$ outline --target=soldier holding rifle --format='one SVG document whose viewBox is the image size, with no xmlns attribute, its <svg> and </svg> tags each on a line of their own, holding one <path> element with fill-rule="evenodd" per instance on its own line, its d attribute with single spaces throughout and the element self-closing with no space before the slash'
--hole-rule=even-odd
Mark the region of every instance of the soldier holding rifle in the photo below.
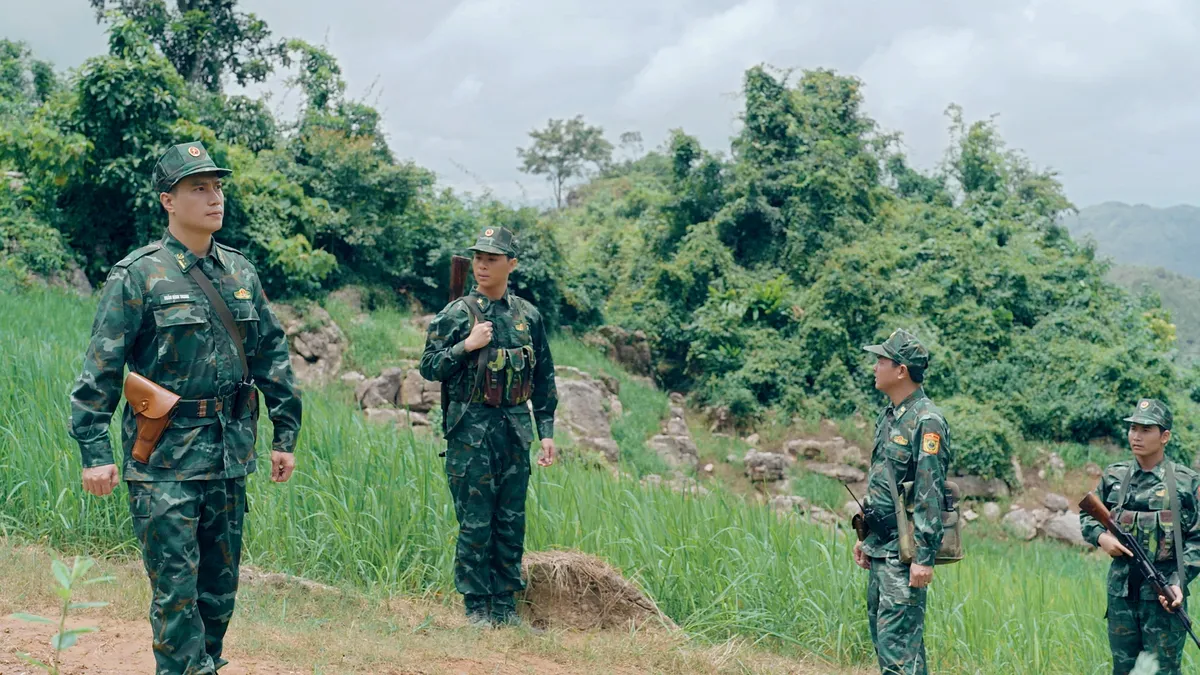
<svg viewBox="0 0 1200 675">
<path fill-rule="evenodd" d="M 1100 484 L 1081 501 L 1080 521 L 1084 538 L 1113 557 L 1108 577 L 1106 614 L 1114 675 L 1130 674 L 1141 651 L 1150 652 L 1157 658 L 1160 675 L 1179 675 L 1182 654 L 1191 626 L 1186 613 L 1187 587 L 1200 570 L 1200 531 L 1197 506 L 1200 476 L 1188 468 L 1165 457 L 1165 449 L 1171 438 L 1172 415 L 1166 403 L 1155 399 L 1142 399 L 1125 422 L 1129 423 L 1128 439 L 1134 458 L 1111 464 L 1103 473 Z"/>
</svg>

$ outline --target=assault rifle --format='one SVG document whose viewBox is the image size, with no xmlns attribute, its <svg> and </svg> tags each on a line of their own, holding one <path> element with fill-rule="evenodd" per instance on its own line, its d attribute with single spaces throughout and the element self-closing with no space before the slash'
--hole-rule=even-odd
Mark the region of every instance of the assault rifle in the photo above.
<svg viewBox="0 0 1200 675">
<path fill-rule="evenodd" d="M 1150 584 L 1155 593 L 1161 598 L 1167 599 L 1169 606 L 1173 599 L 1167 578 L 1155 567 L 1145 550 L 1135 537 L 1119 528 L 1113 520 L 1107 506 L 1093 493 L 1089 492 L 1079 503 L 1080 510 L 1095 519 L 1127 549 L 1133 554 L 1133 565 L 1139 570 L 1145 581 Z M 1181 604 L 1179 607 L 1166 610 L 1176 616 L 1199 648 L 1200 642 L 1193 630 L 1192 622 Z M 1186 579 L 1180 579 L 1181 592 L 1186 583 Z"/>
<path fill-rule="evenodd" d="M 464 295 L 467 278 L 470 267 L 470 260 L 464 256 L 453 255 L 451 261 L 449 292 L 449 302 L 453 302 Z M 447 431 L 448 422 L 447 417 L 449 402 L 449 387 L 447 382 L 441 382 L 441 402 L 443 433 Z"/>
</svg>

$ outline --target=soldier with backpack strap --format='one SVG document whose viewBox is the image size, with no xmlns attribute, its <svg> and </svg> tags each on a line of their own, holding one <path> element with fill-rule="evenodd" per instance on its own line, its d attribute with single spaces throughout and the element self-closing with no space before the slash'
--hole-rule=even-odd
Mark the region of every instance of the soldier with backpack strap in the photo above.
<svg viewBox="0 0 1200 675">
<path fill-rule="evenodd" d="M 923 638 L 927 587 L 932 579 L 934 565 L 955 562 L 963 557 L 953 485 L 945 483 L 951 457 L 949 428 L 941 412 L 925 394 L 922 384 L 930 352 L 909 332 L 897 329 L 882 344 L 863 347 L 877 356 L 874 372 L 876 389 L 886 394 L 890 402 L 877 419 L 862 522 L 866 525 L 857 527 L 862 537 L 853 550 L 856 564 L 870 571 L 867 600 L 870 632 L 882 674 L 923 675 L 928 672 Z"/>
<path fill-rule="evenodd" d="M 515 242 L 509 229 L 486 227 L 472 246 L 472 269 L 478 286 L 464 297 L 453 300 L 430 323 L 419 372 L 426 380 L 443 382 L 447 394 L 443 425 L 446 440 L 445 469 L 460 528 L 455 555 L 455 586 L 464 596 L 465 611 L 472 625 L 483 626 L 519 624 L 513 593 L 525 588 L 521 573 L 525 526 L 525 505 L 530 469 L 530 449 L 535 429 L 543 450 L 537 464 L 550 467 L 556 455 L 553 433 L 557 398 L 553 362 L 543 320 L 536 307 L 508 289 L 508 278 L 517 265 Z"/>
<path fill-rule="evenodd" d="M 71 394 L 70 434 L 80 446 L 84 490 L 102 498 L 118 486 L 118 474 L 109 440 L 109 422 L 124 392 L 122 476 L 127 483 L 133 530 L 140 544 L 152 592 L 150 614 L 156 671 L 159 675 L 210 674 L 225 665 L 223 641 L 234 610 L 245 513 L 247 476 L 255 471 L 259 392 L 264 396 L 274 428 L 270 474 L 277 483 L 287 481 L 295 466 L 293 455 L 303 409 L 292 371 L 286 334 L 267 301 L 254 266 L 238 251 L 212 239 L 222 227 L 225 201 L 221 179 L 231 172 L 216 165 L 200 141 L 171 146 L 154 167 L 153 186 L 169 223 L 161 240 L 137 249 L 113 266 L 102 289 L 82 370 Z"/>
<path fill-rule="evenodd" d="M 1110 513 L 1111 523 L 1134 542 L 1129 545 L 1149 555 L 1153 568 L 1147 568 L 1152 576 L 1163 580 L 1173 599 L 1158 595 L 1152 582 L 1127 548 L 1097 518 L 1084 509 L 1079 516 L 1083 539 L 1105 551 L 1113 558 L 1107 581 L 1107 610 L 1108 634 L 1115 675 L 1131 673 L 1140 653 L 1147 650 L 1157 657 L 1160 675 L 1180 674 L 1182 654 L 1189 633 L 1172 610 L 1182 607 L 1186 617 L 1187 587 L 1200 571 L 1200 511 L 1198 507 L 1200 476 L 1195 471 L 1166 457 L 1165 448 L 1170 441 L 1173 418 L 1169 407 L 1159 399 L 1143 398 L 1124 421 L 1129 424 L 1128 439 L 1134 457 L 1107 466 L 1093 494 Z"/>
</svg>

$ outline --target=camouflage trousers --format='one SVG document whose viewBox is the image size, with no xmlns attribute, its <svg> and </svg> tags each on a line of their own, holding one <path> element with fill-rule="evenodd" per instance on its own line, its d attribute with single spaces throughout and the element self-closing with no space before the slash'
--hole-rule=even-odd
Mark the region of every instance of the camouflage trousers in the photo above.
<svg viewBox="0 0 1200 675">
<path fill-rule="evenodd" d="M 223 642 L 234 608 L 242 546 L 243 523 L 247 507 L 245 482 L 243 478 L 200 481 L 129 482 L 130 505 L 135 533 L 141 545 L 144 564 L 151 585 L 152 599 L 149 616 L 153 635 L 153 650 L 157 666 L 156 675 L 197 675 L 214 673 L 227 662 L 221 658 Z"/>
<path fill-rule="evenodd" d="M 1158 601 L 1109 595 L 1107 616 L 1110 648 L 1113 656 L 1113 675 L 1126 675 L 1132 671 L 1139 655 L 1143 651 L 1151 652 L 1157 659 L 1159 668 L 1158 675 L 1180 675 L 1183 650 L 1188 636 L 1180 621 L 1164 610 Z M 1182 606 L 1187 610 L 1187 598 Z"/>
<path fill-rule="evenodd" d="M 525 504 L 530 473 L 529 444 L 522 441 L 503 418 L 498 417 L 490 422 L 480 444 L 472 445 L 451 439 L 447 446 L 445 468 L 459 526 L 454 567 L 455 588 L 465 596 L 508 595 L 524 588 L 521 571 L 525 529 Z"/>
<path fill-rule="evenodd" d="M 880 670 L 883 675 L 926 675 L 927 669 L 923 635 L 927 588 L 914 588 L 909 586 L 910 567 L 894 556 L 885 558 L 871 558 L 867 600 L 870 635 L 876 650 Z"/>
</svg>

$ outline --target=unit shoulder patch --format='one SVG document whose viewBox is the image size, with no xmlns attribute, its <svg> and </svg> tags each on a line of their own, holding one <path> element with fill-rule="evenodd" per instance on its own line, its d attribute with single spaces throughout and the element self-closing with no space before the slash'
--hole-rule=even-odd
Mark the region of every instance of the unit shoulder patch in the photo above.
<svg viewBox="0 0 1200 675">
<path fill-rule="evenodd" d="M 922 444 L 922 452 L 933 455 L 939 454 L 940 446 L 940 436 L 935 433 L 927 433 L 923 435 Z"/>
</svg>

